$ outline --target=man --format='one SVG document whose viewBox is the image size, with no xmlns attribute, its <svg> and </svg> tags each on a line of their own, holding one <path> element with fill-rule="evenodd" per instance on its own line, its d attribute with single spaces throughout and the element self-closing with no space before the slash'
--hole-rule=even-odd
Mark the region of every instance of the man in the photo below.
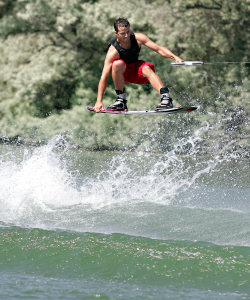
<svg viewBox="0 0 250 300">
<path fill-rule="evenodd" d="M 168 88 L 164 86 L 159 76 L 155 73 L 155 69 L 153 64 L 143 61 L 138 59 L 141 46 L 144 45 L 164 57 L 172 59 L 179 63 L 184 61 L 165 47 L 160 46 L 152 41 L 145 35 L 141 33 L 134 33 L 130 31 L 130 25 L 127 19 L 119 18 L 114 22 L 115 33 L 116 37 L 112 40 L 106 56 L 102 73 L 98 87 L 98 94 L 96 103 L 93 109 L 97 112 L 104 108 L 102 99 L 108 83 L 108 79 L 112 70 L 112 78 L 114 83 L 116 94 L 116 100 L 113 104 L 109 105 L 107 109 L 112 110 L 127 110 L 127 103 L 125 89 L 125 84 L 131 83 L 142 84 L 149 82 L 152 86 L 161 96 L 161 102 L 155 109 L 159 110 L 173 107 L 172 100 L 170 97 Z"/>
</svg>

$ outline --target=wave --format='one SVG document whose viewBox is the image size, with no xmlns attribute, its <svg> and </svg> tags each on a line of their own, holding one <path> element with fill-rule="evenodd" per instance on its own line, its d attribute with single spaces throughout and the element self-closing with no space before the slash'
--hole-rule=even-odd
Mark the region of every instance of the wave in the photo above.
<svg viewBox="0 0 250 300">
<path fill-rule="evenodd" d="M 2 244 L 0 251 L 1 270 L 15 273 L 21 270 L 25 273 L 54 278 L 70 278 L 100 280 L 125 284 L 131 281 L 135 284 L 160 287 L 165 285 L 174 287 L 207 289 L 221 291 L 246 293 L 250 291 L 247 281 L 249 266 L 249 247 L 219 246 L 206 243 L 182 241 L 168 241 L 118 234 L 107 235 L 90 233 L 77 233 L 57 231 L 46 231 L 38 229 L 24 229 L 11 227 L 9 228 L 1 228 L 0 232 Z"/>
</svg>

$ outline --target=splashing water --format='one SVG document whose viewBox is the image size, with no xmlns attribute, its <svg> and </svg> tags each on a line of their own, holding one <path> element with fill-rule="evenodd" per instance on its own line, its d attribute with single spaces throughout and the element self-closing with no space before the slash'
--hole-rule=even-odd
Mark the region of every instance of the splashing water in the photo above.
<svg viewBox="0 0 250 300">
<path fill-rule="evenodd" d="M 2 150 L 3 154 L 0 163 L 0 221 L 6 224 L 28 227 L 35 227 L 49 229 L 62 229 L 82 231 L 90 231 L 106 233 L 115 232 L 127 233 L 152 237 L 174 238 L 181 237 L 196 239 L 201 228 L 193 224 L 190 228 L 184 225 L 191 224 L 187 209 L 196 208 L 192 213 L 197 222 L 203 222 L 204 213 L 197 213 L 201 209 L 213 209 L 213 217 L 205 222 L 202 234 L 204 240 L 213 241 L 218 240 L 218 235 L 206 236 L 206 228 L 211 221 L 220 216 L 219 210 L 237 211 L 241 213 L 245 210 L 250 210 L 246 203 L 248 189 L 231 190 L 209 182 L 217 181 L 218 168 L 224 163 L 223 159 L 216 157 L 207 159 L 199 158 L 196 154 L 196 145 L 201 139 L 201 133 L 206 127 L 198 130 L 190 137 L 177 141 L 172 151 L 164 154 L 153 154 L 141 152 L 133 153 L 125 152 L 121 153 L 109 152 L 94 153 L 70 148 L 62 137 L 55 137 L 47 145 L 36 148 L 17 148 L 6 146 Z M 191 144 L 190 153 L 191 157 L 186 158 L 176 154 L 182 148 Z M 225 243 L 231 239 L 224 239 Z"/>
</svg>

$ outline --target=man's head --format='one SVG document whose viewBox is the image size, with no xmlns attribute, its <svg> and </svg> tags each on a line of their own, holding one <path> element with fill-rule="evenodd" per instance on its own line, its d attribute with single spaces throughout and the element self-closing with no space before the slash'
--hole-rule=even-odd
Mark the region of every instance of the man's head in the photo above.
<svg viewBox="0 0 250 300">
<path fill-rule="evenodd" d="M 124 18 L 118 18 L 114 23 L 114 28 L 116 33 L 118 33 L 119 29 L 117 28 L 120 27 L 129 28 L 130 26 L 130 24 L 128 20 Z"/>
<path fill-rule="evenodd" d="M 130 34 L 131 36 L 130 29 L 130 25 L 127 19 L 121 18 L 120 18 L 116 20 L 114 24 L 115 32 L 116 37 L 117 35 L 117 39 L 119 43 L 127 43 L 130 39 Z"/>
</svg>

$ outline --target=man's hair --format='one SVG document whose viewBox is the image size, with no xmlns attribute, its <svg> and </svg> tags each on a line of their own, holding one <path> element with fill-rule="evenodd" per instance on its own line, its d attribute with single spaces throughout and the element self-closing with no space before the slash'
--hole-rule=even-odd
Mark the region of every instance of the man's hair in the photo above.
<svg viewBox="0 0 250 300">
<path fill-rule="evenodd" d="M 117 33 L 118 31 L 118 27 L 129 27 L 130 25 L 129 21 L 125 18 L 118 18 L 114 23 L 114 28 Z"/>
</svg>

